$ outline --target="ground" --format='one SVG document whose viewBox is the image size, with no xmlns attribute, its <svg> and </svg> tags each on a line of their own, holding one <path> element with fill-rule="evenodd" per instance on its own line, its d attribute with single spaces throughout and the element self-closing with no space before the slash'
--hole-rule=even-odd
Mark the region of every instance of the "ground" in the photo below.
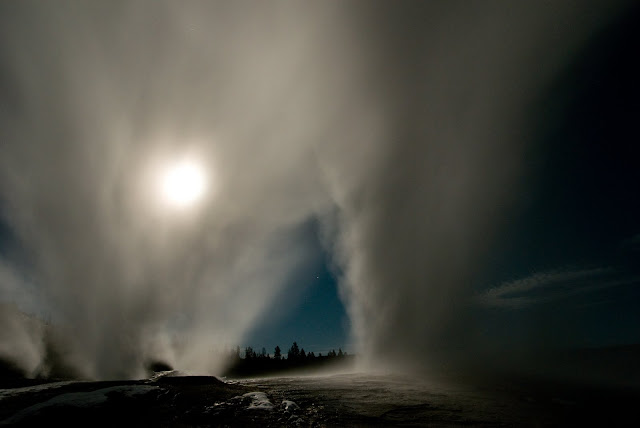
<svg viewBox="0 0 640 428">
<path fill-rule="evenodd" d="M 634 409 L 640 395 L 638 389 L 618 387 L 614 388 L 507 380 L 488 380 L 482 386 L 379 374 L 343 374 L 330 376 L 299 376 L 228 380 L 202 376 L 163 376 L 147 380 L 104 382 L 61 382 L 0 389 L 0 424 L 6 426 L 64 426 L 245 427 L 430 426 L 578 426 L 597 423 L 604 426 L 627 425 L 640 426 L 640 418 Z"/>
</svg>

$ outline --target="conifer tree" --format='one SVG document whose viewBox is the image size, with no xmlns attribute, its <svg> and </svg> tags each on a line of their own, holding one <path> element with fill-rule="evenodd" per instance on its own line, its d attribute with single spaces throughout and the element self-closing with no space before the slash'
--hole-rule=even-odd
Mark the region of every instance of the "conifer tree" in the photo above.
<svg viewBox="0 0 640 428">
<path fill-rule="evenodd" d="M 293 342 L 293 346 L 289 349 L 288 354 L 288 360 L 292 361 L 296 361 L 299 360 L 300 356 L 300 351 L 298 346 L 296 342 Z"/>
</svg>

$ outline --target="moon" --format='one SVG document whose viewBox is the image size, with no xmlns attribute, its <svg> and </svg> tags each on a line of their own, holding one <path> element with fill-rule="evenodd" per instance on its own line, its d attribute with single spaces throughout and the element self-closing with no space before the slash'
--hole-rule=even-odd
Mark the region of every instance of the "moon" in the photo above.
<svg viewBox="0 0 640 428">
<path fill-rule="evenodd" d="M 184 161 L 168 166 L 162 176 L 161 190 L 163 198 L 168 205 L 178 208 L 182 208 L 194 205 L 204 197 L 207 185 L 207 178 L 204 168 L 198 163 L 191 161 Z"/>
</svg>

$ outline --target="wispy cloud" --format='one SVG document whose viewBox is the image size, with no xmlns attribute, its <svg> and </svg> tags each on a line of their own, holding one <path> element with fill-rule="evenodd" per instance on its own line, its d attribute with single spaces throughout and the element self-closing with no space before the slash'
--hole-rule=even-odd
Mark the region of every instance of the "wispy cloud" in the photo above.
<svg viewBox="0 0 640 428">
<path fill-rule="evenodd" d="M 517 308 L 564 298 L 581 294 L 589 293 L 612 287 L 632 284 L 640 281 L 640 275 L 629 275 L 612 268 L 592 268 L 590 269 L 568 269 L 539 272 L 526 277 L 511 281 L 504 282 L 483 292 L 477 296 L 477 300 L 481 305 L 490 307 Z"/>
</svg>

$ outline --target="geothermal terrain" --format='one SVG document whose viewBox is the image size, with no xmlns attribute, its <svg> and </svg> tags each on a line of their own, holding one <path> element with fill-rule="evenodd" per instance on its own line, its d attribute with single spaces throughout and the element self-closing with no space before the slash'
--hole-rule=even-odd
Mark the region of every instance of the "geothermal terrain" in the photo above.
<svg viewBox="0 0 640 428">
<path fill-rule="evenodd" d="M 482 381 L 448 375 L 431 377 L 352 373 L 301 376 L 297 375 L 246 379 L 223 379 L 207 376 L 185 376 L 176 371 L 166 371 L 145 380 L 88 382 L 84 381 L 64 381 L 0 389 L 0 423 L 4 426 L 40 426 L 46 424 L 97 426 L 274 426 L 332 427 L 337 426 L 578 426 L 597 424 L 605 426 L 638 425 L 640 418 L 635 410 L 640 394 L 640 388 L 625 384 L 611 385 L 570 381 L 554 381 L 523 376 L 495 376 Z"/>
</svg>

